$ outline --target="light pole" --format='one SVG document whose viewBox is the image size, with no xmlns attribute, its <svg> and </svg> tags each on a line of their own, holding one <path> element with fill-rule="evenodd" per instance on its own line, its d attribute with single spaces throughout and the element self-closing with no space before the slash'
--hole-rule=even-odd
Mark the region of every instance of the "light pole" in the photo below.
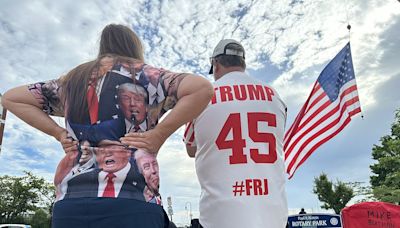
<svg viewBox="0 0 400 228">
<path fill-rule="evenodd" d="M 0 151 L 1 153 L 1 148 L 3 135 L 5 122 L 7 110 L 6 109 L 2 107 L 2 103 L 1 100 L 2 96 L 0 92 Z"/>
<path fill-rule="evenodd" d="M 189 212 L 189 220 L 190 218 L 189 222 L 189 226 L 191 225 L 192 217 L 192 213 L 191 202 L 186 202 L 185 205 L 185 210 Z"/>
<path fill-rule="evenodd" d="M 170 195 L 168 198 L 167 196 L 168 211 L 168 213 L 170 217 L 171 223 L 172 221 L 173 210 L 172 207 L 172 198 Z"/>
</svg>

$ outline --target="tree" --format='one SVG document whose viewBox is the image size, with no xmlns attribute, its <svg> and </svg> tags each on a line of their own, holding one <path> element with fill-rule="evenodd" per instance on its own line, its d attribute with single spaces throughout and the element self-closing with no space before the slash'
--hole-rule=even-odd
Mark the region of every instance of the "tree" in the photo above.
<svg viewBox="0 0 400 228">
<path fill-rule="evenodd" d="M 319 177 L 314 178 L 314 185 L 313 192 L 317 195 L 319 200 L 324 203 L 322 208 L 327 209 L 333 209 L 337 215 L 340 212 L 346 205 L 354 196 L 354 193 L 352 188 L 348 186 L 343 182 L 339 181 L 335 184 L 328 180 L 327 174 L 322 173 Z"/>
<path fill-rule="evenodd" d="M 358 198 L 355 202 L 357 203 L 373 201 L 376 201 L 376 199 L 373 195 L 372 189 L 370 185 L 365 183 L 366 182 L 359 182 L 355 181 L 357 182 L 345 182 L 345 184 L 349 187 L 353 189 L 354 196 Z"/>
<path fill-rule="evenodd" d="M 37 177 L 29 172 L 24 172 L 25 176 L 18 177 L 5 175 L 0 177 L 0 223 L 25 223 L 31 215 L 40 208 L 44 208 L 46 211 L 50 211 L 49 206 L 53 204 L 54 200 L 54 187 L 52 186 L 42 178 Z"/>
<path fill-rule="evenodd" d="M 395 121 L 391 127 L 391 135 L 387 135 L 380 138 L 381 145 L 374 145 L 372 151 L 372 156 L 374 160 L 377 160 L 377 163 L 370 166 L 371 170 L 375 175 L 370 176 L 370 181 L 373 191 L 374 196 L 379 200 L 386 202 L 395 203 L 400 204 L 400 109 L 397 109 L 395 116 Z"/>
<path fill-rule="evenodd" d="M 51 227 L 50 221 L 50 217 L 47 213 L 47 212 L 42 209 L 37 209 L 34 214 L 31 218 L 29 223 L 32 227 L 49 228 Z"/>
</svg>

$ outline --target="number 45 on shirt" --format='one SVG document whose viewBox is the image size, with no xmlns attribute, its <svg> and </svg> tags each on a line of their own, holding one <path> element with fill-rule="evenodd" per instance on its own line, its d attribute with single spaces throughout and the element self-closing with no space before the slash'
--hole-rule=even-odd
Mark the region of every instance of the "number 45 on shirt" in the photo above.
<svg viewBox="0 0 400 228">
<path fill-rule="evenodd" d="M 248 134 L 250 138 L 246 138 L 256 143 L 264 143 L 268 144 L 269 152 L 268 154 L 264 153 L 260 153 L 259 149 L 250 148 L 250 158 L 256 163 L 273 163 L 277 160 L 276 145 L 276 139 L 273 133 L 258 132 L 258 126 L 259 122 L 265 122 L 270 127 L 276 127 L 276 115 L 270 113 L 258 112 L 247 113 Z M 231 113 L 227 119 L 215 142 L 219 150 L 226 149 L 231 149 L 232 153 L 229 158 L 229 164 L 242 164 L 247 163 L 247 157 L 244 153 L 244 149 L 246 146 L 246 139 L 243 138 L 242 131 L 242 122 L 240 113 Z M 227 136 L 232 129 L 232 140 L 227 140 Z"/>
</svg>

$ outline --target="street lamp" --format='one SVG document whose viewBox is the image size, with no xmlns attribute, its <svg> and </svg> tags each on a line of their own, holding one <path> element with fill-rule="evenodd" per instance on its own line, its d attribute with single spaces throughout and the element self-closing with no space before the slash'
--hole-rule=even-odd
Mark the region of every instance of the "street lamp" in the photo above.
<svg viewBox="0 0 400 228">
<path fill-rule="evenodd" d="M 189 226 L 191 224 L 192 218 L 192 211 L 191 202 L 186 202 L 185 205 L 185 210 L 189 212 L 189 216 L 190 220 L 189 221 Z"/>
<path fill-rule="evenodd" d="M 2 103 L 1 100 L 2 96 L 0 92 L 0 151 L 1 153 L 1 148 L 3 135 L 5 122 L 7 110 L 6 109 L 2 107 Z"/>
<path fill-rule="evenodd" d="M 170 217 L 171 223 L 172 221 L 173 210 L 172 207 L 172 198 L 170 195 L 168 198 L 167 196 L 168 211 L 168 213 Z"/>
</svg>

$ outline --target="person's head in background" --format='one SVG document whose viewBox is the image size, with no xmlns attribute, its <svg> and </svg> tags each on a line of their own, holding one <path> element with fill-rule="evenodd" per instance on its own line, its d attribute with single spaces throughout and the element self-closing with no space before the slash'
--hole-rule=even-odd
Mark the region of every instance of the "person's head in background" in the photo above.
<svg viewBox="0 0 400 228">
<path fill-rule="evenodd" d="M 244 72 L 246 68 L 245 57 L 245 51 L 243 47 L 240 43 L 235 40 L 231 39 L 224 39 L 219 42 L 215 48 L 211 57 L 210 58 L 211 67 L 209 73 L 214 75 L 214 79 L 217 80 L 227 73 L 234 71 L 240 71 Z"/>
</svg>

